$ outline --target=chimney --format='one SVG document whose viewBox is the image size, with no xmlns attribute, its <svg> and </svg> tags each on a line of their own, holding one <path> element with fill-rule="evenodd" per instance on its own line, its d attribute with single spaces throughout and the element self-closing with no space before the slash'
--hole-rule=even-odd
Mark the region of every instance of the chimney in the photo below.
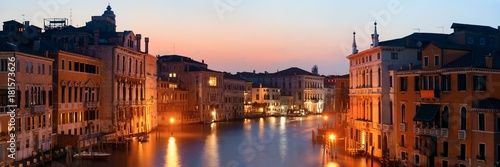
<svg viewBox="0 0 500 167">
<path fill-rule="evenodd" d="M 486 67 L 491 69 L 492 67 L 493 69 L 493 58 L 491 54 L 491 52 L 489 55 L 485 57 L 485 63 Z"/>
<path fill-rule="evenodd" d="M 253 71 L 254 75 L 256 71 L 254 69 Z"/>
<path fill-rule="evenodd" d="M 411 63 L 410 62 L 408 68 L 409 66 L 409 70 L 412 70 L 413 64 Z"/>
<path fill-rule="evenodd" d="M 141 38 L 142 38 L 141 34 L 136 34 L 136 48 L 137 46 L 136 50 L 137 52 L 141 52 Z"/>
<path fill-rule="evenodd" d="M 34 51 L 38 51 L 40 48 L 40 38 L 36 38 L 38 39 L 34 40 L 34 45 L 33 48 L 34 46 Z"/>
<path fill-rule="evenodd" d="M 29 21 L 25 21 L 24 24 L 24 28 L 27 29 L 29 27 L 30 23 Z"/>
<path fill-rule="evenodd" d="M 99 45 L 99 36 L 100 30 L 98 29 L 94 29 L 94 45 Z"/>
<path fill-rule="evenodd" d="M 149 37 L 145 37 L 145 53 L 148 54 L 149 48 L 148 49 L 149 45 Z"/>
<path fill-rule="evenodd" d="M 202 60 L 202 64 L 204 64 L 204 60 Z"/>
</svg>

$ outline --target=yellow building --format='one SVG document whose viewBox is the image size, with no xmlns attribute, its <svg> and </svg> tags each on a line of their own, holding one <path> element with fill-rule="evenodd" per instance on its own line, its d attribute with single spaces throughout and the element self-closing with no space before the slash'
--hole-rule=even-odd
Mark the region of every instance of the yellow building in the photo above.
<svg viewBox="0 0 500 167">
<path fill-rule="evenodd" d="M 171 125 L 170 119 L 173 119 L 175 121 L 172 123 L 178 123 L 183 124 L 200 122 L 199 113 L 195 112 L 188 113 L 188 91 L 181 87 L 178 83 L 166 81 L 158 81 L 157 84 L 158 85 L 157 90 L 158 96 L 157 94 L 158 99 L 157 103 L 158 109 L 157 108 L 158 113 L 157 120 L 159 126 L 167 126 Z"/>
</svg>

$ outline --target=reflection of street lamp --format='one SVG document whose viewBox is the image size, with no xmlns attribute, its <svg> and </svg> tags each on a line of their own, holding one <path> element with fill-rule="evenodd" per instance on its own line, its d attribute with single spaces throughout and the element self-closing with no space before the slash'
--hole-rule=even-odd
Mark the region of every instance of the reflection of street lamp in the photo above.
<svg viewBox="0 0 500 167">
<path fill-rule="evenodd" d="M 212 111 L 212 121 L 216 120 L 216 112 L 215 111 L 216 110 Z"/>
<path fill-rule="evenodd" d="M 335 159 L 336 157 L 336 148 L 335 148 L 334 147 L 335 143 L 336 143 L 335 140 L 335 136 L 334 134 L 330 134 L 329 138 L 330 140 L 330 154 L 332 159 L 334 156 L 332 153 L 333 151 L 334 153 L 335 155 Z M 334 149 L 335 149 L 335 152 L 334 151 Z"/>
<path fill-rule="evenodd" d="M 172 128 L 172 126 L 175 121 L 173 117 L 171 117 L 170 120 L 170 127 L 171 135 L 173 135 Z"/>
</svg>

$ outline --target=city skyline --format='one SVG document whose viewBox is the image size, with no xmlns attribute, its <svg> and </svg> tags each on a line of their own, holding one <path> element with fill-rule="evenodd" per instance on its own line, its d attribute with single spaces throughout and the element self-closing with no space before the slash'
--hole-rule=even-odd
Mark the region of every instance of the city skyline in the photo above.
<svg viewBox="0 0 500 167">
<path fill-rule="evenodd" d="M 117 31 L 130 30 L 151 38 L 150 53 L 154 55 L 167 55 L 176 54 L 190 57 L 198 61 L 206 61 L 211 69 L 235 73 L 243 71 L 273 72 L 291 67 L 298 67 L 309 71 L 315 64 L 319 66 L 319 73 L 324 75 L 337 74 L 346 74 L 348 70 L 348 62 L 345 57 L 350 53 L 353 31 L 357 32 L 358 51 L 369 49 L 370 35 L 373 31 L 373 22 L 377 21 L 381 41 L 403 37 L 415 32 L 449 33 L 452 22 L 490 26 L 495 28 L 500 25 L 492 16 L 500 14 L 500 11 L 494 10 L 499 2 L 489 1 L 490 5 L 462 1 L 458 3 L 436 2 L 432 5 L 428 3 L 406 2 L 392 0 L 379 3 L 371 2 L 335 2 L 319 1 L 312 3 L 297 1 L 278 2 L 232 1 L 215 0 L 213 1 L 193 1 L 189 2 L 167 1 L 149 1 L 141 3 L 118 3 L 118 1 L 108 1 L 117 16 Z M 68 18 L 74 27 L 84 26 L 91 16 L 100 15 L 105 9 L 107 2 L 95 3 L 56 1 L 39 1 L 38 3 L 20 2 L 10 3 L 9 8 L 1 10 L 7 14 L 0 16 L 2 20 L 30 21 L 34 25 L 43 27 L 42 18 Z"/>
</svg>

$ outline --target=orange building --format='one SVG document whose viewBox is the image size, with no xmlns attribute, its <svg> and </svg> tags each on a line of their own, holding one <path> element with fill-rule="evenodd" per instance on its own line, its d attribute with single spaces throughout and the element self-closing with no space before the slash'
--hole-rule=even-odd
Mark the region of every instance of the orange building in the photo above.
<svg viewBox="0 0 500 167">
<path fill-rule="evenodd" d="M 498 42 L 499 38 L 497 29 L 485 26 L 481 26 L 461 24 L 452 24 L 454 31 L 446 40 L 431 41 L 421 52 L 421 65 L 415 66 L 410 64 L 406 67 L 401 67 L 396 73 L 395 123 L 397 127 L 397 157 L 400 162 L 408 166 L 496 166 L 500 161 L 500 92 L 495 90 L 500 89 L 500 55 Z"/>
<path fill-rule="evenodd" d="M 186 123 L 193 123 L 200 122 L 199 115 L 197 112 L 192 113 L 188 113 L 188 91 L 181 87 L 179 87 L 183 85 L 173 82 L 165 81 L 157 81 L 158 104 L 157 102 L 158 110 L 157 108 L 158 114 L 157 121 L 160 126 L 168 126 L 171 124 L 170 119 L 173 118 L 174 122 L 183 124 Z"/>
</svg>

